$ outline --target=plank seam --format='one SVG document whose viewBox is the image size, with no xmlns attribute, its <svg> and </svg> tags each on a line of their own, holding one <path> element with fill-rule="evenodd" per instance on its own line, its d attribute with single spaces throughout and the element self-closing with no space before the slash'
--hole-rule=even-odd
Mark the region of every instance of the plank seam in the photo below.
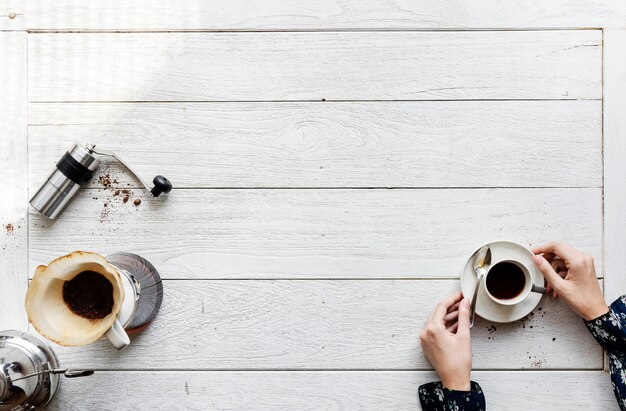
<svg viewBox="0 0 626 411">
<path fill-rule="evenodd" d="M 30 188 L 28 172 L 30 169 L 30 139 L 28 123 L 30 107 L 28 103 L 30 94 L 29 85 L 29 59 L 30 55 L 29 50 L 29 36 L 27 32 L 25 36 L 26 48 L 26 54 L 25 58 L 26 64 L 25 70 L 26 96 L 25 111 L 26 109 L 26 128 L 25 132 L 26 136 L 26 167 L 27 173 L 26 177 L 25 189 L 27 194 L 26 198 L 29 203 L 30 201 Z M 25 204 L 26 238 L 26 260 L 24 269 L 27 274 L 25 275 L 26 289 L 30 286 L 30 282 L 29 264 L 30 260 L 30 229 L 31 225 L 30 216 L 30 203 Z M 30 331 L 30 322 L 27 315 L 26 324 L 26 329 Z M 21 309 L 25 309 L 24 307 L 20 307 Z"/>
<path fill-rule="evenodd" d="M 602 101 L 602 98 L 572 98 L 530 99 L 526 98 L 514 99 L 487 99 L 369 99 L 365 100 L 353 99 L 325 99 L 277 100 L 60 100 L 56 101 L 40 100 L 29 101 L 29 104 L 156 104 L 193 103 L 215 103 L 219 104 L 224 103 L 373 103 L 413 102 L 417 103 L 426 102 L 505 102 L 522 102 L 526 101 L 531 102 L 551 102 L 574 101 Z"/>
<path fill-rule="evenodd" d="M 153 369 L 149 368 L 141 368 L 127 369 L 119 368 L 101 369 L 90 367 L 89 369 L 98 372 L 196 372 L 431 372 L 435 370 L 431 369 L 404 369 L 382 368 L 374 369 L 360 368 L 348 369 L 344 368 L 340 369 L 326 368 L 157 368 Z M 511 371 L 520 372 L 595 372 L 606 373 L 602 369 L 590 368 L 544 368 L 473 368 L 471 372 L 507 372 Z"/>
<path fill-rule="evenodd" d="M 564 190 L 591 189 L 595 190 L 602 189 L 602 186 L 440 186 L 397 186 L 385 187 L 379 186 L 363 187 L 357 186 L 329 187 L 323 186 L 319 187 L 315 186 L 289 187 L 278 186 L 272 187 L 237 187 L 219 186 L 215 187 L 205 186 L 198 186 L 190 187 L 185 186 L 176 188 L 174 190 L 263 190 L 495 190 L 499 189 L 510 190 L 517 189 L 521 190 L 538 189 L 555 189 Z M 137 185 L 111 185 L 107 190 L 122 189 L 145 189 L 145 187 Z M 104 191 L 106 189 L 95 187 L 81 187 L 80 190 Z"/>
<path fill-rule="evenodd" d="M 264 277 L 250 278 L 246 277 L 242 278 L 234 277 L 214 277 L 192 278 L 171 278 L 163 277 L 162 280 L 170 282 L 171 281 L 209 281 L 213 282 L 220 281 L 290 281 L 324 281 L 328 282 L 337 281 L 445 281 L 458 281 L 460 277 L 455 277 L 322 277 Z M 603 280 L 603 277 L 597 277 L 598 280 Z"/>
<path fill-rule="evenodd" d="M 30 34 L 97 34 L 101 33 L 105 34 L 144 33 L 148 34 L 155 33 L 165 34 L 170 33 L 335 33 L 348 33 L 352 32 L 357 33 L 380 32 L 416 32 L 437 33 L 460 32 L 550 32 L 573 31 L 593 31 L 602 30 L 604 27 L 563 27 L 509 28 L 503 27 L 501 28 L 399 28 L 323 28 L 311 29 L 307 28 L 271 29 L 126 29 L 50 29 L 25 29 Z"/>
</svg>

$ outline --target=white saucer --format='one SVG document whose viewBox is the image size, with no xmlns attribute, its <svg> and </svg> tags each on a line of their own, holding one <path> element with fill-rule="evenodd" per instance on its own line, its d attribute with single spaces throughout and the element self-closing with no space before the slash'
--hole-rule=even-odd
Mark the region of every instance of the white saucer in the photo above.
<svg viewBox="0 0 626 411">
<path fill-rule="evenodd" d="M 539 303 L 543 294 L 531 292 L 526 299 L 519 303 L 511 306 L 507 306 L 496 303 L 489 297 L 485 291 L 485 284 L 483 283 L 478 293 L 476 309 L 476 314 L 481 317 L 492 322 L 505 323 L 516 321 L 524 317 L 534 310 Z M 491 264 L 493 265 L 500 261 L 507 260 L 514 260 L 518 261 L 528 268 L 530 272 L 532 280 L 537 286 L 544 286 L 544 279 L 542 274 L 536 267 L 532 259 L 533 253 L 525 247 L 517 243 L 506 241 L 496 241 L 487 244 L 490 248 L 492 253 Z M 461 274 L 460 278 L 463 295 L 470 298 L 473 294 L 477 276 L 473 268 L 474 252 L 468 260 Z"/>
</svg>

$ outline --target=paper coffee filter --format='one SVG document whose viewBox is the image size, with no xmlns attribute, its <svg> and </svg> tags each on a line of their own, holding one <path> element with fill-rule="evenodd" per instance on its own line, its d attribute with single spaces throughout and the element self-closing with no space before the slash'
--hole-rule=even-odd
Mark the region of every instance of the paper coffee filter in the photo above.
<svg viewBox="0 0 626 411">
<path fill-rule="evenodd" d="M 89 252 L 77 251 L 52 261 L 48 266 L 38 266 L 28 289 L 25 305 L 29 321 L 42 336 L 58 344 L 66 346 L 77 346 L 92 343 L 102 336 L 115 322 L 122 305 L 124 293 L 120 275 L 101 255 Z M 70 280 L 83 271 L 94 271 L 104 276 L 113 286 L 113 308 L 111 313 L 102 319 L 92 320 L 77 315 L 71 311 L 64 301 L 63 296 L 63 287 L 65 282 Z"/>
</svg>

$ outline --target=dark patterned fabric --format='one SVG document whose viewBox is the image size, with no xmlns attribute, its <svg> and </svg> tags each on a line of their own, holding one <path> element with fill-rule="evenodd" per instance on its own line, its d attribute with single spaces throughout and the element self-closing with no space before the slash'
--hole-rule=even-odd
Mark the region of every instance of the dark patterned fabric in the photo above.
<svg viewBox="0 0 626 411">
<path fill-rule="evenodd" d="M 440 381 L 426 384 L 419 387 L 419 399 L 423 410 L 428 411 L 446 411 L 485 410 L 485 398 L 481 388 L 478 383 L 471 381 L 471 391 L 462 391 L 450 390 L 444 387 Z"/>
<path fill-rule="evenodd" d="M 611 376 L 611 380 L 615 396 L 622 411 L 626 411 L 626 294 L 611 304 L 609 312 L 595 319 L 585 322 L 591 333 L 601 346 L 606 350 L 609 361 Z"/>
</svg>

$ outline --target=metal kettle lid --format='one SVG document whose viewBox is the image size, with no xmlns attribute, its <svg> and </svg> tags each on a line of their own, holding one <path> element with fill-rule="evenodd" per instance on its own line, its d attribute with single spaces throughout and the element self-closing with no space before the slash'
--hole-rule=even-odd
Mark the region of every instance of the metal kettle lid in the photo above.
<svg viewBox="0 0 626 411">
<path fill-rule="evenodd" d="M 13 330 L 0 332 L 0 410 L 18 409 L 31 407 L 36 408 L 45 406 L 55 394 L 59 381 L 59 376 L 46 372 L 52 369 L 58 368 L 58 362 L 54 353 L 44 340 L 34 335 L 24 332 Z M 31 378 L 22 378 L 34 374 Z"/>
</svg>

